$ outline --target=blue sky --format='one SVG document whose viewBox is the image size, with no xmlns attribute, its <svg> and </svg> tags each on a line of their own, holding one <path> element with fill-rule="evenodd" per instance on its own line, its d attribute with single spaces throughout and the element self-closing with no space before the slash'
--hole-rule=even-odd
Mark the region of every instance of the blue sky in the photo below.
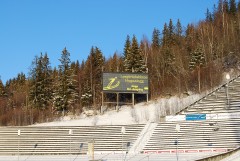
<svg viewBox="0 0 240 161">
<path fill-rule="evenodd" d="M 172 19 L 174 24 L 180 19 L 182 25 L 186 27 L 188 23 L 196 23 L 200 20 L 204 20 L 207 7 L 211 12 L 213 9 L 213 5 L 217 4 L 218 0 L 0 0 L 0 75 L 1 79 L 4 83 L 8 80 L 17 76 L 21 71 L 27 75 L 32 61 L 36 55 L 47 52 L 51 63 L 52 67 L 58 66 L 62 50 L 65 46 L 70 53 L 72 61 L 80 60 L 85 60 L 89 54 L 91 46 L 98 46 L 106 57 L 112 56 L 115 51 L 122 53 L 127 34 L 131 36 L 135 34 L 140 41 L 144 34 L 150 41 L 153 29 L 157 28 L 161 31 L 165 22 L 168 23 L 170 18 Z"/>
</svg>

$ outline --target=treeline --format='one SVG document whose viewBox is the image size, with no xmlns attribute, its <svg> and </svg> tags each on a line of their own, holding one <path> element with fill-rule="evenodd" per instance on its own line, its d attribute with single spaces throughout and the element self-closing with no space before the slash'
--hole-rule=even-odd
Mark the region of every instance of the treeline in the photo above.
<svg viewBox="0 0 240 161">
<path fill-rule="evenodd" d="M 152 99 L 179 94 L 189 94 L 189 91 L 198 93 L 203 91 L 210 90 L 221 83 L 223 72 L 233 69 L 238 69 L 239 65 L 240 33 L 240 3 L 233 0 L 220 0 L 211 13 L 207 8 L 206 14 L 206 18 L 197 24 L 189 24 L 184 29 L 179 19 L 175 24 L 170 18 L 169 22 L 164 24 L 162 32 L 158 28 L 154 28 L 151 41 L 144 36 L 139 42 L 134 34 L 131 36 L 127 35 L 123 49 L 124 53 L 115 53 L 109 58 L 105 58 L 104 55 L 98 47 L 92 47 L 87 60 L 80 62 L 72 62 L 68 50 L 64 48 L 59 58 L 60 66 L 52 68 L 47 53 L 34 57 L 28 77 L 22 72 L 15 78 L 8 80 L 4 85 L 0 79 L 0 125 L 26 125 L 38 122 L 43 122 L 50 121 L 68 113 L 73 115 L 81 113 L 84 107 L 92 108 L 98 110 L 101 105 L 101 81 L 102 71 L 109 72 L 141 72 L 149 74 L 150 90 L 150 98 Z M 121 95 L 121 99 L 127 100 L 132 98 L 128 95 Z M 114 95 L 108 94 L 105 99 L 114 99 Z M 141 96 L 136 97 L 141 100 Z"/>
</svg>

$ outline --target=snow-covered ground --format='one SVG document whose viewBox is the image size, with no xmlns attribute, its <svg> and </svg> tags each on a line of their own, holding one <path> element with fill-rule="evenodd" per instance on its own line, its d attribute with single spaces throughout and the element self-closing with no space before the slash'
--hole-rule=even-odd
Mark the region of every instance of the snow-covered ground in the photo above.
<svg viewBox="0 0 240 161">
<path fill-rule="evenodd" d="M 95 160 L 104 161 L 132 161 L 177 161 L 175 160 L 182 161 L 194 161 L 198 159 L 200 159 L 204 157 L 211 156 L 218 154 L 219 153 L 180 153 L 177 155 L 172 153 L 170 154 L 139 154 L 129 155 L 118 153 L 119 154 L 115 154 L 95 155 L 94 158 Z M 0 156 L 0 161 L 88 161 L 94 159 L 90 156 L 86 155 L 30 155 L 28 156 Z M 232 161 L 236 161 L 238 160 L 234 160 Z"/>
<path fill-rule="evenodd" d="M 227 157 L 221 160 L 222 161 L 239 161 L 240 159 L 240 150 L 230 156 Z"/>
<path fill-rule="evenodd" d="M 33 125 L 36 126 L 84 126 L 107 125 L 116 125 L 139 124 L 145 124 L 149 122 L 159 122 L 160 116 L 164 116 L 174 114 L 183 108 L 189 105 L 195 101 L 202 97 L 202 95 L 191 95 L 186 97 L 178 97 L 176 96 L 168 98 L 161 98 L 151 101 L 143 103 L 137 104 L 133 108 L 129 106 L 121 106 L 118 112 L 114 110 L 108 111 L 101 115 L 100 114 L 93 116 L 87 116 L 86 114 L 82 114 L 79 116 L 75 116 L 73 120 L 71 116 L 66 116 L 61 119 L 54 122 L 50 122 L 38 124 Z"/>
</svg>

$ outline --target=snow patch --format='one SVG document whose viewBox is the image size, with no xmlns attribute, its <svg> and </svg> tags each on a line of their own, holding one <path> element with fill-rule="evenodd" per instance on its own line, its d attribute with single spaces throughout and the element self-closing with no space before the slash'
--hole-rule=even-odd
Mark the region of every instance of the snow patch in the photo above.
<svg viewBox="0 0 240 161">
<path fill-rule="evenodd" d="M 152 122 L 159 122 L 162 117 L 169 115 L 173 115 L 180 110 L 191 104 L 196 101 L 202 97 L 202 95 L 195 94 L 197 95 L 192 95 L 184 97 L 179 97 L 175 96 L 168 98 L 161 98 L 154 100 L 148 102 L 136 104 L 133 108 L 129 106 L 121 106 L 118 112 L 114 110 L 105 112 L 103 115 L 94 115 L 94 111 L 83 112 L 80 116 L 76 116 L 72 119 L 74 117 L 66 116 L 59 120 L 61 121 L 50 122 L 32 125 L 35 126 L 85 126 L 108 125 L 117 125 L 140 124 L 146 124 Z"/>
</svg>

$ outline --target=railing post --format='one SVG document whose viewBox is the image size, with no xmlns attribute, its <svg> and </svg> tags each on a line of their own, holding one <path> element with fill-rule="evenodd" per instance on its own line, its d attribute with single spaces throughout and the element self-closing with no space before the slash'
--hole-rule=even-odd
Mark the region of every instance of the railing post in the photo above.
<svg viewBox="0 0 240 161">
<path fill-rule="evenodd" d="M 18 133 L 18 161 L 19 161 L 19 154 L 20 156 L 19 151 L 19 144 L 20 140 L 21 130 L 19 128 Z"/>
<path fill-rule="evenodd" d="M 73 130 L 71 128 L 69 131 L 70 140 L 69 145 L 69 157 L 70 161 L 71 161 L 71 135 L 73 134 Z"/>
</svg>

